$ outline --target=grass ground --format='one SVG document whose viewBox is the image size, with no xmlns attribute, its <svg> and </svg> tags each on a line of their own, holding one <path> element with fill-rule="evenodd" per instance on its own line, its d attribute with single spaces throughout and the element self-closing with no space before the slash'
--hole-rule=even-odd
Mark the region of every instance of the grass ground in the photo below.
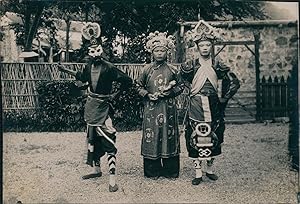
<svg viewBox="0 0 300 204">
<path fill-rule="evenodd" d="M 106 158 L 101 159 L 102 165 L 103 177 L 89 180 L 81 180 L 82 175 L 89 173 L 92 169 L 84 164 L 85 153 L 85 133 L 3 133 L 3 195 L 5 203 L 15 203 L 19 201 L 26 203 L 297 203 L 296 195 L 298 191 L 298 173 L 289 170 L 289 164 L 287 152 L 288 128 L 287 124 L 278 123 L 269 125 L 259 124 L 227 125 L 223 153 L 215 162 L 215 168 L 220 180 L 213 182 L 204 177 L 204 182 L 198 186 L 192 186 L 191 181 L 194 175 L 192 160 L 188 160 L 185 144 L 185 140 L 181 137 L 181 158 L 180 177 L 173 181 L 162 177 L 155 181 L 143 177 L 142 157 L 140 155 L 141 132 L 130 132 L 118 133 L 117 143 L 118 149 L 117 168 L 119 191 L 112 193 L 108 192 L 108 171 Z"/>
</svg>

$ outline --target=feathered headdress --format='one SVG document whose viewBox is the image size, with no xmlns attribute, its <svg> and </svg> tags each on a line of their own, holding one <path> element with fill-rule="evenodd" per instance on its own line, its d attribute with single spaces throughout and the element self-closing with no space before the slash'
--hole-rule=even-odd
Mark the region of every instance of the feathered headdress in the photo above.
<svg viewBox="0 0 300 204">
<path fill-rule="evenodd" d="M 164 47 L 168 50 L 174 49 L 175 47 L 175 37 L 171 35 L 167 36 L 167 34 L 168 33 L 164 32 L 155 31 L 154 33 L 150 33 L 148 37 L 147 38 L 147 42 L 145 47 L 148 52 L 152 52 L 154 48 L 159 47 Z"/>
<path fill-rule="evenodd" d="M 100 25 L 96 23 L 88 23 L 83 26 L 81 31 L 82 35 L 86 40 L 90 41 L 90 46 L 98 46 L 100 43 L 99 44 L 98 39 L 100 36 L 101 32 Z"/>
<path fill-rule="evenodd" d="M 195 42 L 206 40 L 213 41 L 218 41 L 222 40 L 222 38 L 218 29 L 210 25 L 206 22 L 202 20 L 200 20 L 194 29 L 187 31 L 184 38 L 186 43 L 187 43 L 188 47 L 191 47 L 195 45 Z"/>
<path fill-rule="evenodd" d="M 102 55 L 103 51 L 102 44 L 101 46 L 100 36 L 101 32 L 100 25 L 96 23 L 88 23 L 83 26 L 81 31 L 82 35 L 82 37 L 88 41 L 90 42 L 86 44 L 88 48 L 88 52 L 87 54 L 92 57 L 99 57 Z"/>
</svg>

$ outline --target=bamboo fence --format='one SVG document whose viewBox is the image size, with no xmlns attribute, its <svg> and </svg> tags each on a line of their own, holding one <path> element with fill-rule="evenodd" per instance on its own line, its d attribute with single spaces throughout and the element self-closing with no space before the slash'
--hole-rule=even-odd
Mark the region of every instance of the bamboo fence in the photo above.
<svg viewBox="0 0 300 204">
<path fill-rule="evenodd" d="M 14 111 L 31 110 L 39 108 L 37 88 L 39 82 L 55 80 L 76 80 L 72 76 L 59 71 L 56 63 L 2 63 L 1 66 L 2 106 L 3 111 L 16 110 Z M 287 116 L 288 112 L 288 106 L 289 90 L 286 79 L 276 77 L 274 80 L 269 78 L 263 78 L 260 83 L 261 89 L 261 93 L 262 100 L 258 102 L 261 104 L 261 115 L 269 118 Z M 241 120 L 241 118 L 250 117 L 249 119 L 254 118 L 257 110 L 256 104 L 255 91 L 244 91 L 240 90 L 230 102 L 227 111 L 227 116 L 230 116 L 232 120 Z M 133 79 L 136 80 L 142 71 L 145 64 L 115 64 L 118 68 L 127 74 Z M 177 105 L 178 109 L 185 109 L 187 106 L 187 100 L 186 93 L 182 93 L 177 99 Z M 68 68 L 74 70 L 82 70 L 87 65 L 83 63 L 63 63 Z M 180 64 L 173 64 L 178 69 Z"/>
<path fill-rule="evenodd" d="M 56 63 L 1 63 L 1 74 L 2 96 L 2 107 L 4 111 L 13 110 L 19 111 L 20 110 L 27 110 L 34 109 L 38 108 L 38 95 L 36 90 L 38 83 L 43 81 L 64 80 L 74 80 L 74 77 L 67 74 L 59 71 Z M 115 64 L 118 68 L 130 76 L 134 81 L 138 77 L 142 70 L 145 65 L 143 64 Z M 69 69 L 76 70 L 82 70 L 87 64 L 81 63 L 63 63 Z M 174 65 L 177 67 L 179 65 Z"/>
</svg>

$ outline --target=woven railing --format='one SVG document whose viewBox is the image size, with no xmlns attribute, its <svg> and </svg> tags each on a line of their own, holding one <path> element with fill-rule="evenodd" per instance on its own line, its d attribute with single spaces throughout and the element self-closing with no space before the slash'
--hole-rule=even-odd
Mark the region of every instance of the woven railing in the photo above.
<svg viewBox="0 0 300 204">
<path fill-rule="evenodd" d="M 28 111 L 37 109 L 39 107 L 37 90 L 38 83 L 42 81 L 59 80 L 74 80 L 74 77 L 58 71 L 57 64 L 41 63 L 1 63 L 2 103 L 3 112 L 11 110 L 20 111 L 24 110 Z M 248 115 L 255 115 L 256 110 L 255 99 L 255 91 L 250 93 L 240 90 L 233 100 L 230 101 L 227 111 L 227 119 L 238 120 L 245 117 Z M 116 66 L 127 74 L 133 79 L 137 79 L 145 64 L 115 64 Z M 182 94 L 177 97 L 177 105 L 178 109 L 183 109 L 187 107 L 186 99 L 186 94 Z M 74 70 L 82 70 L 87 64 L 71 63 L 66 63 L 67 68 Z M 178 68 L 179 64 L 172 64 Z"/>
<path fill-rule="evenodd" d="M 74 77 L 59 71 L 56 64 L 44 63 L 1 63 L 1 74 L 2 96 L 2 107 L 4 111 L 11 110 L 25 110 L 36 109 L 38 106 L 38 100 L 37 93 L 36 89 L 39 82 L 43 81 L 52 80 L 74 80 Z M 143 64 L 116 64 L 116 66 L 127 74 L 133 79 L 137 79 L 142 70 L 145 65 Z M 87 65 L 82 63 L 65 63 L 64 65 L 68 68 L 74 70 L 81 70 Z"/>
</svg>

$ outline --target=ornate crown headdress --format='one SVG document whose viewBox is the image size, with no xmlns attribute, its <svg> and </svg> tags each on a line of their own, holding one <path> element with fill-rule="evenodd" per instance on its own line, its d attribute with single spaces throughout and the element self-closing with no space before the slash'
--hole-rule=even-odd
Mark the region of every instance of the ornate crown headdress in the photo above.
<svg viewBox="0 0 300 204">
<path fill-rule="evenodd" d="M 97 23 L 88 23 L 83 26 L 81 31 L 82 35 L 86 40 L 90 41 L 91 45 L 91 46 L 95 45 L 99 45 L 98 44 L 97 38 L 99 38 L 101 33 L 100 25 Z"/>
<path fill-rule="evenodd" d="M 148 52 L 152 52 L 154 48 L 159 47 L 164 47 L 169 50 L 176 48 L 175 47 L 175 37 L 171 35 L 170 34 L 167 38 L 167 34 L 168 33 L 164 32 L 155 31 L 154 33 L 150 33 L 148 37 L 147 38 L 147 42 L 145 46 L 145 47 Z"/>
<path fill-rule="evenodd" d="M 200 20 L 193 30 L 190 30 L 186 32 L 185 36 L 185 40 L 188 46 L 191 47 L 195 45 L 195 42 L 200 41 L 206 40 L 213 41 L 217 41 L 222 40 L 222 38 L 218 29 L 210 25 L 206 22 L 202 20 Z"/>
</svg>

